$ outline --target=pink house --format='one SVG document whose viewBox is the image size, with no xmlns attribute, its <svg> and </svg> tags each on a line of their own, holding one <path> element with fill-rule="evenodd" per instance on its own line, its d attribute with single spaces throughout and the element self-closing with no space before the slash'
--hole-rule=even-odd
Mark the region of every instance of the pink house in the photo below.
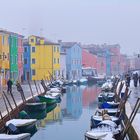
<svg viewBox="0 0 140 140">
<path fill-rule="evenodd" d="M 97 56 L 92 54 L 89 52 L 88 51 L 88 50 L 83 49 L 82 52 L 82 66 L 84 67 L 88 67 L 97 68 Z"/>
<path fill-rule="evenodd" d="M 106 75 L 106 58 L 102 56 L 97 56 L 97 73 L 100 74 Z"/>
<path fill-rule="evenodd" d="M 120 72 L 120 66 L 121 68 L 120 63 L 121 65 L 120 58 L 120 46 L 116 45 L 115 47 L 111 47 L 110 49 L 111 55 L 112 53 L 111 58 L 111 74 L 113 75 L 121 73 Z"/>
<path fill-rule="evenodd" d="M 22 82 L 23 72 L 23 38 L 18 38 L 18 80 Z"/>
</svg>

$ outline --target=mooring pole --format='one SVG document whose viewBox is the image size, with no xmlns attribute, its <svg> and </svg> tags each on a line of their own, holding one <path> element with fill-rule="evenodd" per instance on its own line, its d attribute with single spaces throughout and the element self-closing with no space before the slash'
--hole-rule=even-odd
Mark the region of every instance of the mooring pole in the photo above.
<svg viewBox="0 0 140 140">
<path fill-rule="evenodd" d="M 2 98 L 3 98 L 6 109 L 9 117 L 11 120 L 11 116 L 6 102 L 4 95 L 2 93 Z"/>
<path fill-rule="evenodd" d="M 39 83 L 38 85 L 40 92 L 41 93 L 42 93 Z"/>
<path fill-rule="evenodd" d="M 12 105 L 11 104 L 7 96 L 3 90 L 3 95 L 4 95 L 12 111 L 13 111 Z"/>
<path fill-rule="evenodd" d="M 29 80 L 28 79 L 28 83 L 30 90 L 32 98 L 35 100 L 32 89 L 31 85 Z"/>
<path fill-rule="evenodd" d="M 34 84 L 36 88 L 37 93 L 39 96 L 39 93 L 36 83 L 35 79 L 34 81 Z"/>
</svg>

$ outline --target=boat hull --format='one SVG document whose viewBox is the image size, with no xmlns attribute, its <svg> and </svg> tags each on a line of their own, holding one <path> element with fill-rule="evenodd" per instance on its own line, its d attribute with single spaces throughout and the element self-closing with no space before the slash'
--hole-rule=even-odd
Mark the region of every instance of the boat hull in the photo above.
<svg viewBox="0 0 140 140">
<path fill-rule="evenodd" d="M 59 102 L 55 99 L 48 98 L 43 96 L 38 96 L 41 102 L 46 102 L 47 105 L 51 105 L 56 103 Z"/>
<path fill-rule="evenodd" d="M 40 103 L 27 103 L 26 106 L 26 110 L 29 112 L 33 112 L 42 111 L 46 109 L 46 102 L 42 102 Z"/>
</svg>

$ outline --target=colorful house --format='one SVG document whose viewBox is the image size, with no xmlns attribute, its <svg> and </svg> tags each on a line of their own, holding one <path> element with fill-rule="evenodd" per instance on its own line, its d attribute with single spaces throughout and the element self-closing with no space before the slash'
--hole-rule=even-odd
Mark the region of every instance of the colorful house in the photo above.
<svg viewBox="0 0 140 140">
<path fill-rule="evenodd" d="M 66 79 L 66 53 L 65 52 L 61 52 L 60 55 L 60 76 L 65 79 Z"/>
<path fill-rule="evenodd" d="M 30 63 L 31 59 L 30 56 L 30 52 L 31 48 L 29 42 L 28 44 L 28 40 L 24 40 L 23 47 L 24 45 L 24 54 L 23 52 L 24 58 L 23 71 L 23 77 L 24 75 L 23 79 L 26 80 L 24 81 L 31 80 L 31 70 Z"/>
<path fill-rule="evenodd" d="M 67 79 L 76 80 L 80 79 L 82 75 L 81 72 L 82 74 L 82 50 L 80 46 L 81 45 L 75 42 L 60 42 L 59 40 L 59 42 L 61 46 L 61 51 L 66 52 L 66 66 L 67 72 L 66 76 L 67 74 Z"/>
<path fill-rule="evenodd" d="M 23 73 L 23 70 L 21 70 L 22 68 L 21 69 L 22 65 L 21 58 L 18 59 L 18 54 L 20 58 L 22 54 L 22 52 L 23 52 L 21 48 L 22 48 L 22 42 L 23 36 L 16 33 L 10 32 L 9 33 L 9 40 L 10 46 L 9 44 L 10 48 L 10 76 L 13 81 L 20 80 L 21 80 L 21 76 L 20 74 L 19 76 L 19 71 L 21 75 Z M 20 48 L 18 50 L 18 47 L 20 44 Z M 20 63 L 18 68 L 18 62 Z"/>
<path fill-rule="evenodd" d="M 18 77 L 20 78 L 18 78 L 22 83 L 23 79 L 23 51 L 24 53 L 23 48 L 23 37 L 22 36 L 18 36 Z"/>
<path fill-rule="evenodd" d="M 9 34 L 8 32 L 4 30 L 0 30 L 0 68 L 1 84 L 4 85 L 5 85 L 7 80 L 8 80 L 10 73 L 10 67 L 9 64 L 10 64 L 9 60 L 10 62 L 9 57 Z"/>
<path fill-rule="evenodd" d="M 97 68 L 97 56 L 91 53 L 87 50 L 86 49 L 82 49 L 82 66 L 85 67 Z"/>
<path fill-rule="evenodd" d="M 34 36 L 33 35 L 28 38 L 28 44 L 26 43 L 24 44 L 24 56 L 26 56 L 24 59 L 24 69 L 28 67 L 28 69 L 24 70 L 24 79 L 27 80 L 30 76 L 31 78 L 31 80 L 39 80 L 44 79 L 44 78 L 49 80 L 50 78 L 55 77 L 57 78 L 59 76 L 60 72 L 60 51 L 59 44 L 48 41 L 46 41 L 46 39 L 42 37 Z M 31 56 L 28 58 L 26 57 Z M 25 52 L 26 49 L 27 52 Z M 29 65 L 30 63 L 30 67 Z"/>
</svg>

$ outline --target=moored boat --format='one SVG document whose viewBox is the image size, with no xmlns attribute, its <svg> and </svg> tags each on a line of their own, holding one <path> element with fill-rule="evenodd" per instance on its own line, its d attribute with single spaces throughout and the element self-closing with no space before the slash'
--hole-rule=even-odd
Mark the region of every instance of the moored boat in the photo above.
<svg viewBox="0 0 140 140">
<path fill-rule="evenodd" d="M 12 135 L 6 134 L 0 134 L 0 140 L 30 140 L 30 134 L 29 133 L 25 133 L 23 134 L 16 134 Z"/>
<path fill-rule="evenodd" d="M 32 103 L 26 103 L 26 107 L 27 111 L 33 112 L 42 111 L 46 109 L 46 102 L 36 102 Z"/>
<path fill-rule="evenodd" d="M 100 122 L 96 128 L 91 129 L 91 130 L 86 132 L 85 134 L 85 138 L 89 140 L 105 139 L 107 140 L 107 138 L 111 138 L 108 140 L 111 140 L 115 138 L 116 139 L 119 140 L 119 135 L 121 134 L 122 130 L 121 126 L 119 125 L 118 127 L 116 123 L 110 120 L 106 120 L 101 122 Z"/>
<path fill-rule="evenodd" d="M 104 120 L 104 116 L 93 115 L 92 117 L 91 115 L 91 125 L 90 123 L 91 126 L 89 127 L 93 128 L 97 127 L 98 124 Z M 113 116 L 109 116 L 109 118 L 107 118 L 114 122 L 118 125 L 120 124 L 120 119 L 117 117 Z"/>
<path fill-rule="evenodd" d="M 9 129 L 9 125 L 11 124 L 17 127 L 20 133 L 30 133 L 32 137 L 32 135 L 37 131 L 36 125 L 36 121 L 38 120 L 34 119 L 13 119 L 8 121 L 7 120 L 6 125 L 7 129 Z"/>
<path fill-rule="evenodd" d="M 46 95 L 44 96 L 38 96 L 41 102 L 46 102 L 47 105 L 53 104 L 58 102 L 57 101 L 56 98 Z"/>
</svg>

